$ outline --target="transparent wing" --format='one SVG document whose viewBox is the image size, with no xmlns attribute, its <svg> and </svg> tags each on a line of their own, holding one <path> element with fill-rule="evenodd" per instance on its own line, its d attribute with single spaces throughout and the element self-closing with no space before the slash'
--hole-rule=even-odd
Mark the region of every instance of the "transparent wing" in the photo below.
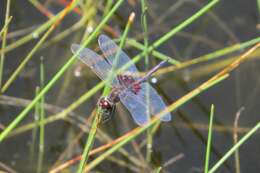
<svg viewBox="0 0 260 173">
<path fill-rule="evenodd" d="M 162 111 L 167 107 L 166 105 L 159 94 L 157 92 L 148 82 L 143 82 L 145 83 L 141 83 L 141 89 L 138 93 L 137 95 L 138 99 L 147 104 L 147 96 L 149 99 L 150 109 L 150 113 L 151 115 L 155 115 Z M 166 113 L 161 119 L 163 121 L 170 121 L 171 119 L 171 115 L 170 113 Z M 149 95 L 146 94 L 149 93 Z"/>
<path fill-rule="evenodd" d="M 112 68 L 112 67 L 104 58 L 93 51 L 87 48 L 85 48 L 81 51 L 79 52 L 78 57 L 81 61 L 91 68 L 97 75 L 100 79 L 105 80 L 107 79 L 108 75 Z M 79 50 L 81 46 L 77 44 L 72 44 L 71 47 L 73 54 L 76 54 L 78 50 Z M 111 85 L 118 85 L 119 83 L 117 79 L 113 79 Z"/>
<path fill-rule="evenodd" d="M 145 107 L 144 103 L 140 102 L 141 101 L 137 99 L 137 95 L 136 95 L 130 91 L 127 91 L 119 95 L 121 103 L 128 109 L 128 110 L 132 116 L 134 120 L 137 124 L 141 126 L 142 125 L 146 123 L 149 119 L 146 113 L 146 105 Z"/>
<path fill-rule="evenodd" d="M 129 63 L 129 65 L 127 69 L 125 71 L 126 73 L 130 72 L 130 74 L 135 73 L 139 72 L 138 71 L 135 65 L 128 56 L 128 55 L 119 48 L 116 43 L 107 36 L 105 35 L 100 35 L 98 39 L 99 45 L 104 55 L 112 66 L 116 64 L 113 64 L 116 58 L 115 58 L 118 51 L 118 56 L 119 54 L 117 65 L 114 67 L 115 69 L 116 70 L 122 67 L 126 64 Z"/>
<path fill-rule="evenodd" d="M 155 115 L 160 112 L 164 110 L 166 106 L 162 99 L 154 89 L 155 88 L 151 87 L 149 83 L 146 82 L 141 84 L 141 89 L 138 93 L 137 95 L 130 91 L 129 90 L 124 92 L 120 95 L 120 99 L 121 101 L 129 111 L 131 114 L 134 120 L 137 124 L 141 125 L 147 122 L 149 118 L 150 115 Z M 163 121 L 170 121 L 171 119 L 171 115 L 170 113 L 166 113 L 161 119 Z M 147 95 L 149 98 L 149 107 L 147 105 Z M 147 94 L 147 88 L 149 91 L 149 97 Z M 148 107 L 149 108 L 149 112 L 148 109 Z"/>
</svg>

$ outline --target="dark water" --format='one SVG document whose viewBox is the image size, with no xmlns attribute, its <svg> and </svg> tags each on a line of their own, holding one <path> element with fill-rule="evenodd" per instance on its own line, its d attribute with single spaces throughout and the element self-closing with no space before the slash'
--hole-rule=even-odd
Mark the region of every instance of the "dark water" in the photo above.
<svg viewBox="0 0 260 173">
<path fill-rule="evenodd" d="M 233 127 L 235 116 L 241 107 L 245 108 L 240 117 L 239 122 L 240 127 L 253 127 L 259 120 L 259 84 L 260 63 L 258 59 L 253 59 L 241 65 L 229 78 L 193 99 L 173 113 L 173 121 L 169 123 L 163 123 L 154 138 L 153 166 L 162 165 L 170 159 L 182 153 L 184 157 L 162 170 L 166 172 L 203 172 L 204 159 L 206 149 L 208 116 L 211 104 L 215 105 L 215 126 Z M 161 52 L 181 61 L 188 60 L 240 42 L 244 42 L 260 36 L 257 27 L 259 20 L 256 1 L 232 0 L 228 1 L 222 1 L 208 13 L 200 18 L 157 49 Z M 34 99 L 35 87 L 39 85 L 39 72 L 40 56 L 44 57 L 46 76 L 48 82 L 58 70 L 71 56 L 70 47 L 71 42 L 79 42 L 85 30 L 81 28 L 64 39 L 37 52 L 21 74 L 4 95 L 27 99 Z M 164 1 L 149 1 L 148 18 L 151 43 L 200 9 L 208 1 Z M 197 76 L 199 70 L 203 70 L 208 63 L 201 64 L 180 71 L 168 73 L 158 78 L 159 82 L 155 87 L 169 105 L 173 102 L 212 76 L 217 72 L 212 69 Z M 68 70 L 65 76 L 50 90 L 46 96 L 47 103 L 65 108 L 100 81 L 89 69 L 84 69 L 84 76 L 79 78 L 73 77 L 73 71 L 77 65 Z M 30 161 L 30 149 L 32 138 L 32 131 L 26 132 L 9 138 L 0 144 L 0 161 L 18 172 L 36 172 L 37 155 Z M 63 151 L 80 130 L 76 124 L 60 120 L 46 126 L 43 172 L 47 172 Z M 36 9 L 28 1 L 12 1 L 11 14 L 14 18 L 10 26 L 9 33 L 29 27 L 38 26 L 48 19 Z M 241 172 L 260 172 L 260 162 L 259 133 L 257 133 L 240 148 L 240 160 Z M 121 33 L 130 12 L 135 11 L 137 16 L 130 33 L 132 37 L 140 38 L 142 31 L 140 24 L 140 5 L 131 6 L 126 1 L 109 24 Z M 100 128 L 115 139 L 136 126 L 122 106 L 118 106 L 118 110 L 113 119 Z M 229 131 L 222 131 L 215 128 L 213 135 L 211 161 L 210 166 L 214 165 L 233 145 L 233 134 Z M 7 53 L 5 63 L 4 80 L 5 82 L 37 42 L 36 39 L 14 50 Z M 8 106 L 2 102 L 0 123 L 7 126 L 24 108 L 17 106 Z M 87 117 L 93 109 L 100 94 L 99 93 L 75 110 L 77 117 Z M 106 161 L 95 169 L 106 172 L 131 172 L 133 171 L 122 167 L 110 161 Z M 70 26 L 81 18 L 74 13 L 67 16 L 62 24 L 52 33 L 51 38 Z M 230 157 L 218 171 L 223 173 L 235 172 L 235 166 L 234 157 Z M 77 146 L 76 145 L 66 159 L 70 159 L 75 155 L 81 153 L 81 148 L 85 141 L 84 135 Z M 6 4 L 2 0 L 0 4 L 1 16 L 0 24 L 2 29 Z M 49 8 L 53 13 L 57 13 L 62 7 L 56 3 L 50 3 Z M 20 125 L 33 121 L 33 111 L 32 111 Z M 128 144 L 125 148 L 132 154 L 137 157 L 132 145 Z M 22 36 L 8 38 L 8 44 L 13 43 Z M 129 48 L 128 54 L 133 57 L 138 51 Z M 128 161 L 118 153 L 114 155 L 123 160 Z M 46 111 L 47 116 L 54 115 L 53 111 Z M 143 61 L 137 65 L 144 70 Z M 241 50 L 232 55 L 239 55 L 245 50 Z M 99 11 L 95 19 L 99 20 L 101 12 Z M 146 137 L 138 137 L 138 143 Z M 222 58 L 221 60 L 228 59 L 231 55 Z M 104 142 L 96 142 L 97 147 Z M 243 137 L 244 133 L 239 133 L 239 137 Z M 145 146 L 141 151 L 145 155 Z M 218 66 L 218 61 L 214 61 Z"/>
</svg>

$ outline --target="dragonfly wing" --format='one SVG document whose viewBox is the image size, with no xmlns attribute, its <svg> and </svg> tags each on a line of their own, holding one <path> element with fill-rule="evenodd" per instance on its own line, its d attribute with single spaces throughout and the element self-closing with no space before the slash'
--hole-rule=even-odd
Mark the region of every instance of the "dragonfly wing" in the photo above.
<svg viewBox="0 0 260 173">
<path fill-rule="evenodd" d="M 112 67 L 104 58 L 93 51 L 87 48 L 83 48 L 78 54 L 78 58 L 84 63 L 92 69 L 97 75 L 100 79 L 105 80 L 107 79 L 108 75 L 112 68 Z M 77 54 L 78 50 L 80 49 L 81 45 L 76 44 L 72 44 L 71 47 L 73 54 Z M 118 84 L 118 80 L 117 79 L 113 79 L 112 85 L 116 85 Z"/>
<path fill-rule="evenodd" d="M 146 82 L 141 84 L 141 90 L 136 94 L 129 90 L 124 91 L 119 95 L 120 99 L 124 106 L 128 109 L 132 116 L 134 120 L 138 125 L 142 125 L 147 122 L 148 122 L 150 115 L 155 115 L 167 108 L 166 107 L 166 106 L 162 99 L 156 91 L 149 83 Z M 161 117 L 161 121 L 170 121 L 171 119 L 171 113 L 167 113 Z M 147 99 L 149 99 L 149 103 L 148 104 Z"/>
<path fill-rule="evenodd" d="M 167 107 L 162 98 L 157 92 L 148 82 L 143 82 L 145 83 L 141 83 L 141 90 L 137 93 L 138 100 L 143 100 L 139 102 L 144 102 L 146 106 L 148 103 L 149 105 L 150 110 L 149 110 L 151 115 L 155 115 L 162 111 Z M 169 113 L 167 113 L 161 117 L 161 121 L 170 121 L 171 119 L 171 114 Z M 148 102 L 147 103 L 147 98 L 150 101 Z"/>
<path fill-rule="evenodd" d="M 130 91 L 128 91 L 121 93 L 119 96 L 122 103 L 128 110 L 136 123 L 141 126 L 147 122 L 148 122 L 149 118 L 146 113 L 146 106 L 141 102 L 139 102 L 136 95 Z"/>
<path fill-rule="evenodd" d="M 166 107 L 166 106 L 162 99 L 156 91 L 149 83 L 146 82 L 141 84 L 141 90 L 140 90 L 137 95 L 130 91 L 122 92 L 121 96 L 120 94 L 120 99 L 121 101 L 130 112 L 136 123 L 140 125 L 145 123 L 149 120 L 149 116 L 151 115 L 155 115 L 167 108 Z M 171 119 L 171 113 L 167 113 L 161 117 L 161 121 L 170 121 Z M 147 99 L 149 99 L 149 102 L 147 102 Z"/>
<path fill-rule="evenodd" d="M 138 71 L 135 65 L 124 51 L 120 49 L 114 41 L 107 36 L 105 35 L 100 35 L 98 39 L 99 45 L 104 55 L 112 66 L 116 64 L 115 69 L 116 70 L 124 66 L 124 65 L 129 63 L 128 69 L 127 67 L 125 70 L 125 72 L 130 72 L 130 74 L 138 72 Z M 116 60 L 116 55 L 118 51 L 118 54 L 117 63 L 113 62 Z"/>
</svg>

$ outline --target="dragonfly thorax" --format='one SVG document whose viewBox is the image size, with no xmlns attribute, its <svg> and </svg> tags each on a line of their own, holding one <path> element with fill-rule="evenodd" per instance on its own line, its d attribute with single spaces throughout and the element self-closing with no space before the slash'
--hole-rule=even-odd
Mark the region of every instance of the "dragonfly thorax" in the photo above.
<svg viewBox="0 0 260 173">
<path fill-rule="evenodd" d="M 124 74 L 122 75 L 123 74 L 119 74 L 117 77 L 119 81 L 120 84 L 126 87 L 130 86 L 131 85 L 135 82 L 135 80 L 132 76 Z"/>
<path fill-rule="evenodd" d="M 140 83 L 136 83 L 132 84 L 132 85 L 131 89 L 134 94 L 138 94 L 138 92 L 139 92 L 141 88 Z"/>
<path fill-rule="evenodd" d="M 140 90 L 141 88 L 140 83 L 139 83 L 133 78 L 134 77 L 129 75 L 123 74 L 123 75 L 121 74 L 117 76 L 120 84 L 127 88 L 130 88 L 133 93 L 137 94 Z"/>
<path fill-rule="evenodd" d="M 123 88 L 119 86 L 118 87 L 114 87 L 110 93 L 107 99 L 108 99 L 113 103 L 115 104 L 116 103 L 120 101 L 119 95 L 123 90 L 125 88 Z"/>
</svg>

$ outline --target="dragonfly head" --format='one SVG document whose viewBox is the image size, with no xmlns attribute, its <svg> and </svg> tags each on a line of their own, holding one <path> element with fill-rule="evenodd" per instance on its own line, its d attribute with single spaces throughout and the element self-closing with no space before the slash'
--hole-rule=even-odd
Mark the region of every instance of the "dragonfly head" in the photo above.
<svg viewBox="0 0 260 173">
<path fill-rule="evenodd" d="M 114 113 L 115 109 L 115 104 L 110 101 L 107 97 L 101 97 L 98 103 L 98 105 L 102 110 L 102 120 L 101 118 L 102 123 L 104 123 L 108 121 Z"/>
<path fill-rule="evenodd" d="M 98 106 L 101 107 L 102 110 L 106 112 L 111 112 L 113 108 L 114 104 L 106 97 L 101 97 L 98 103 Z"/>
</svg>

